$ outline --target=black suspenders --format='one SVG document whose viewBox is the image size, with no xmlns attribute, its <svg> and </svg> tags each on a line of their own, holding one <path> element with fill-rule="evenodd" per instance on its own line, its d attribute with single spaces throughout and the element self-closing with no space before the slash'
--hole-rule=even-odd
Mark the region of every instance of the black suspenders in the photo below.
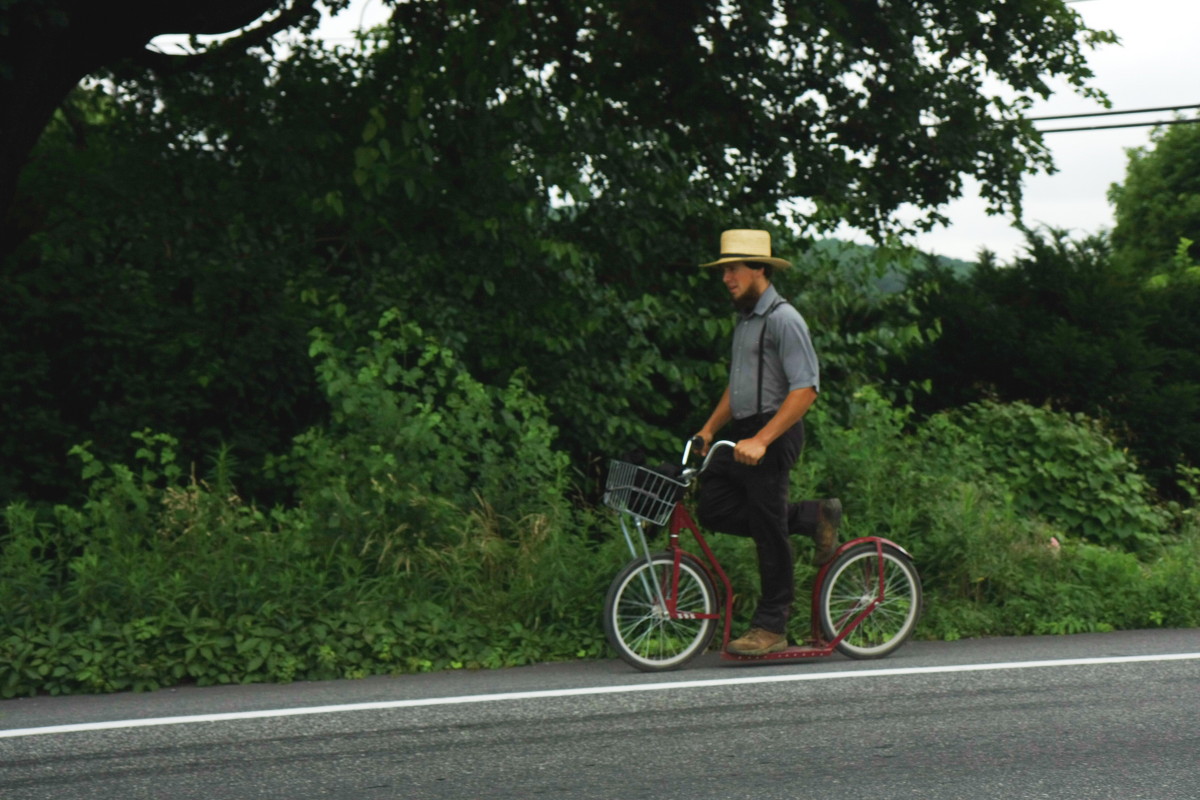
<svg viewBox="0 0 1200 800">
<path fill-rule="evenodd" d="M 787 303 L 787 299 L 779 299 L 772 304 L 763 316 L 763 325 L 760 335 L 758 346 L 757 410 L 758 415 L 762 415 L 763 376 L 764 362 L 764 346 L 767 327 L 767 322 L 770 315 L 780 306 Z"/>
</svg>

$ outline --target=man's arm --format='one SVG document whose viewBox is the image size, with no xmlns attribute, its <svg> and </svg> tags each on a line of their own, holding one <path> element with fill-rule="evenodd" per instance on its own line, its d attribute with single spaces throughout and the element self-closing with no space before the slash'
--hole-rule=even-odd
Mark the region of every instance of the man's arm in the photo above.
<svg viewBox="0 0 1200 800">
<path fill-rule="evenodd" d="M 716 407 L 703 427 L 696 435 L 702 438 L 704 443 L 698 452 L 700 456 L 706 455 L 709 447 L 715 438 L 716 432 L 725 426 L 732 418 L 730 402 L 730 390 L 727 386 Z"/>
<path fill-rule="evenodd" d="M 764 456 L 768 446 L 780 436 L 802 419 L 818 396 L 814 387 L 804 387 L 790 392 L 776 413 L 755 436 L 737 442 L 734 452 L 735 461 L 745 464 L 754 465 L 759 463 Z M 727 405 L 728 389 L 724 399 Z"/>
</svg>

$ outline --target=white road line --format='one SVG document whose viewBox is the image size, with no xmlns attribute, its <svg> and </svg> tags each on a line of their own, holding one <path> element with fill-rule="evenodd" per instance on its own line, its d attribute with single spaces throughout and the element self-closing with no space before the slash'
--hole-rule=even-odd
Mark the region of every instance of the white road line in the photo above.
<svg viewBox="0 0 1200 800">
<path fill-rule="evenodd" d="M 0 730 L 0 738 L 8 738 L 211 722 L 219 722 L 447 705 L 461 705 L 490 702 L 659 691 L 727 686 L 948 673 L 956 673 L 1193 660 L 1200 660 L 1200 652 L 1133 656 L 1082 658 L 1053 660 L 840 671 L 653 683 L 431 698 L 292 708 L 71 724 L 32 728 Z"/>
</svg>

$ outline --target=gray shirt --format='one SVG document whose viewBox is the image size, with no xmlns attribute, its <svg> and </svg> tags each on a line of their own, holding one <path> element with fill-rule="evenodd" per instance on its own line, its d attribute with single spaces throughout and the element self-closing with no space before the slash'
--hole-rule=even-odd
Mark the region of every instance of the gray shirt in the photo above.
<svg viewBox="0 0 1200 800">
<path fill-rule="evenodd" d="M 782 299 L 772 284 L 762 295 L 751 312 L 740 314 L 733 335 L 729 388 L 731 409 L 734 419 L 742 419 L 760 413 L 774 414 L 789 393 L 797 389 L 810 387 L 819 392 L 819 366 L 806 323 L 798 311 L 789 303 L 781 303 L 768 315 L 768 311 Z M 759 406 L 759 341 L 763 341 L 761 409 Z"/>
</svg>

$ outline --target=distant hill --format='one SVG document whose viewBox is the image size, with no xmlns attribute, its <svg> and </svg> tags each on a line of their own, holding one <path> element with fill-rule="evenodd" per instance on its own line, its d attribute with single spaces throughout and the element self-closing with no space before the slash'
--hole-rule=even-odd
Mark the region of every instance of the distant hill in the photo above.
<svg viewBox="0 0 1200 800">
<path fill-rule="evenodd" d="M 927 262 L 932 259 L 938 265 L 948 269 L 959 279 L 964 279 L 978 266 L 975 262 L 913 251 L 909 253 L 897 252 L 889 258 L 888 252 L 872 245 L 865 245 L 833 238 L 828 238 L 815 241 L 808 252 L 797 260 L 797 264 L 802 266 L 807 258 L 834 258 L 848 270 L 871 268 L 880 270 L 880 275 L 874 284 L 884 293 L 900 292 L 904 287 L 904 266 L 900 263 L 889 266 L 886 261 L 900 262 L 909 259 Z M 880 265 L 878 259 L 884 259 L 885 263 Z"/>
</svg>

